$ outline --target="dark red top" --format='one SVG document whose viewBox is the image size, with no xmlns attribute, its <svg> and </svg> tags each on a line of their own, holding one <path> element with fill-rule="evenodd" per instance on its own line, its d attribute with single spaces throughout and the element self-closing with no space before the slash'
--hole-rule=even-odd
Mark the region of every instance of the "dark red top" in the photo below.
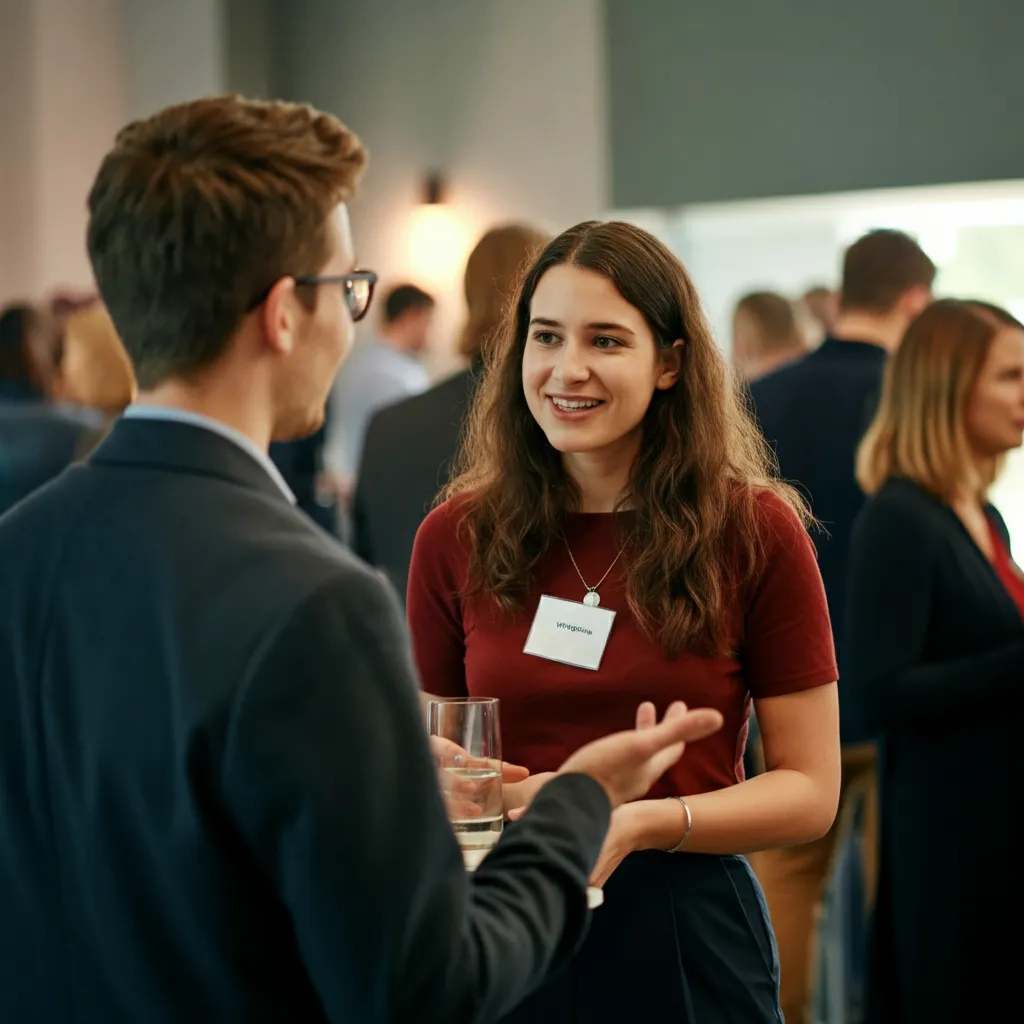
<svg viewBox="0 0 1024 1024">
<path fill-rule="evenodd" d="M 731 630 L 738 656 L 713 659 L 686 653 L 670 662 L 655 641 L 644 635 L 626 606 L 621 562 L 600 587 L 601 606 L 617 612 L 599 671 L 590 671 L 522 653 L 541 594 L 578 601 L 586 594 L 563 543 L 555 544 L 541 561 L 531 593 L 518 613 L 505 615 L 489 596 L 460 597 L 466 580 L 467 551 L 458 526 L 459 506 L 450 502 L 435 509 L 423 523 L 416 540 L 410 572 L 407 611 L 423 690 L 442 696 L 483 696 L 500 698 L 504 758 L 538 772 L 557 769 L 575 749 L 606 734 L 632 727 L 638 703 L 653 700 L 660 714 L 672 700 L 720 709 L 726 720 L 721 731 L 692 748 L 652 791 L 651 796 L 697 793 L 722 788 L 742 780 L 750 697 L 772 697 L 835 682 L 838 674 L 825 595 L 810 538 L 793 512 L 772 494 L 763 497 L 765 556 L 763 571 L 739 594 Z M 585 580 L 595 585 L 616 557 L 612 514 L 571 514 L 566 525 L 566 537 Z"/>
<path fill-rule="evenodd" d="M 1002 537 L 989 519 L 989 529 L 994 551 L 993 567 L 1000 580 L 1024 617 L 1024 575 L 1012 559 L 1009 551 Z"/>
</svg>

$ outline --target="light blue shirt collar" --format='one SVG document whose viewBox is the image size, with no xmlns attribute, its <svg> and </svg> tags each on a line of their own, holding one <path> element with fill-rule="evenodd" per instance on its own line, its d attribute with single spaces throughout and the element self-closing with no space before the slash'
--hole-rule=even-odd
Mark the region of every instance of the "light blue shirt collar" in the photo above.
<svg viewBox="0 0 1024 1024">
<path fill-rule="evenodd" d="M 178 408 L 132 404 L 124 410 L 123 417 L 130 419 L 146 419 L 186 424 L 213 432 L 228 440 L 251 456 L 268 474 L 289 502 L 294 505 L 297 499 L 280 472 L 267 453 L 259 448 L 251 438 L 223 422 L 201 414 Z"/>
</svg>

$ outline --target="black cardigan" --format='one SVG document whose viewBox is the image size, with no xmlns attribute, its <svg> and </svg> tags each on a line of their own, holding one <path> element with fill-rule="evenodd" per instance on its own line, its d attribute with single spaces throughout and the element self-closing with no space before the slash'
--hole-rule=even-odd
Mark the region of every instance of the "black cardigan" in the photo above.
<svg viewBox="0 0 1024 1024">
<path fill-rule="evenodd" d="M 967 717 L 988 716 L 1022 694 L 1021 685 L 1024 672 L 1024 619 L 993 568 L 951 508 L 908 480 L 893 479 L 865 506 L 855 528 L 851 548 L 847 627 L 849 653 L 847 685 L 859 687 L 871 723 L 888 734 L 942 725 L 959 725 Z M 986 510 L 1008 545 L 1009 539 L 1001 515 L 991 505 Z"/>
<path fill-rule="evenodd" d="M 1010 935 L 1019 927 L 1022 905 L 1019 873 L 1022 802 L 1019 778 L 1020 709 L 1024 692 L 1024 619 L 990 563 L 950 507 L 909 481 L 893 479 L 865 506 L 855 527 L 851 549 L 846 685 L 858 688 L 865 708 L 882 738 L 881 785 L 882 809 L 881 857 L 872 976 L 872 1024 L 960 1024 L 1000 1019 L 1017 990 Z M 987 511 L 1007 542 L 1003 521 L 991 506 Z"/>
</svg>

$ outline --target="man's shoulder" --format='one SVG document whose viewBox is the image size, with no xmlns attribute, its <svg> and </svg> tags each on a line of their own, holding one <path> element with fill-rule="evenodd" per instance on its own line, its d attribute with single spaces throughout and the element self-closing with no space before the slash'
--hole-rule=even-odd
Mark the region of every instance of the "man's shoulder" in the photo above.
<svg viewBox="0 0 1024 1024">
<path fill-rule="evenodd" d="M 351 359 L 355 360 L 354 367 L 366 378 L 394 379 L 403 380 L 412 377 L 426 377 L 426 371 L 416 357 L 401 351 L 384 342 L 368 341 L 359 346 L 353 353 Z"/>
<path fill-rule="evenodd" d="M 824 368 L 822 361 L 815 351 L 795 360 L 787 363 L 775 369 L 754 381 L 748 386 L 754 399 L 784 394 L 789 391 L 801 389 L 806 386 L 823 372 L 828 372 Z"/>
<path fill-rule="evenodd" d="M 76 521 L 78 510 L 87 490 L 86 469 L 81 465 L 71 465 L 61 473 L 37 489 L 0 517 L 0 545 L 13 544 L 15 548 L 27 538 L 42 531 L 52 531 L 64 524 L 71 525 Z"/>
<path fill-rule="evenodd" d="M 408 395 L 421 393 L 429 387 L 429 376 L 420 363 L 411 357 L 384 347 L 367 343 L 367 347 L 360 356 L 355 353 L 344 364 L 338 378 L 336 396 L 340 413 L 364 421 L 376 411 L 402 400 Z"/>
<path fill-rule="evenodd" d="M 793 404 L 810 401 L 827 404 L 841 393 L 851 397 L 862 395 L 866 398 L 878 390 L 884 370 L 884 361 L 862 360 L 851 361 L 842 359 L 842 352 L 836 357 L 831 349 L 827 352 L 818 349 L 797 361 L 784 366 L 749 384 L 749 391 L 753 406 L 759 417 L 767 411 L 781 410 Z"/>
<path fill-rule="evenodd" d="M 432 426 L 448 411 L 455 413 L 461 411 L 468 395 L 471 377 L 468 370 L 456 374 L 425 391 L 411 395 L 376 411 L 372 416 L 369 431 L 389 432 L 395 428 L 421 423 L 425 426 Z"/>
<path fill-rule="evenodd" d="M 30 431 L 36 448 L 50 444 L 65 446 L 72 444 L 89 429 L 95 427 L 95 423 L 90 423 L 84 416 L 76 415 L 74 411 L 37 403 L 0 403 L 0 444 L 8 442 L 24 449 L 26 437 Z"/>
<path fill-rule="evenodd" d="M 171 472 L 157 467 L 112 467 L 87 461 L 73 465 L 0 518 L 0 544 L 17 544 L 39 534 L 52 542 L 65 533 L 75 533 L 77 545 L 88 545 L 93 537 L 107 538 L 116 533 L 121 538 L 115 555 L 138 546 L 140 550 L 188 551 L 201 558 L 205 549 L 224 554 L 251 550 L 258 563 L 287 562 L 294 568 L 326 562 L 345 568 L 360 564 L 351 553 L 280 496 L 207 475 Z"/>
<path fill-rule="evenodd" d="M 87 465 L 73 468 L 0 519 L 0 561 L 7 567 L 7 578 L 42 600 L 61 579 L 73 590 L 102 597 L 114 609 L 145 580 L 154 602 L 167 608 L 209 606 L 211 613 L 232 623 L 233 634 L 224 643 L 245 646 L 252 636 L 272 631 L 318 595 L 356 610 L 382 607 L 393 600 L 383 577 L 288 503 L 239 487 L 221 487 L 219 481 L 200 481 L 197 486 L 133 490 L 133 485 Z"/>
<path fill-rule="evenodd" d="M 297 606 L 318 595 L 331 595 L 365 611 L 369 603 L 376 607 L 381 602 L 390 602 L 391 587 L 382 573 L 368 565 L 343 546 L 333 542 L 314 547 L 306 547 L 278 557 L 279 586 L 288 592 L 286 604 Z M 324 541 L 333 540 L 324 534 Z"/>
</svg>

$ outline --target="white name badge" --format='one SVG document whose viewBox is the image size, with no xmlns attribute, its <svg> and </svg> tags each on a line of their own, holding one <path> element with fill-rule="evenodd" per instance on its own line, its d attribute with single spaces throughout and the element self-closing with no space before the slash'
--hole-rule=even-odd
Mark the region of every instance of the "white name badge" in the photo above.
<svg viewBox="0 0 1024 1024">
<path fill-rule="evenodd" d="M 525 653 L 553 661 L 596 671 L 600 665 L 616 612 L 604 608 L 593 607 L 544 595 L 542 596 L 524 648 Z"/>
</svg>

